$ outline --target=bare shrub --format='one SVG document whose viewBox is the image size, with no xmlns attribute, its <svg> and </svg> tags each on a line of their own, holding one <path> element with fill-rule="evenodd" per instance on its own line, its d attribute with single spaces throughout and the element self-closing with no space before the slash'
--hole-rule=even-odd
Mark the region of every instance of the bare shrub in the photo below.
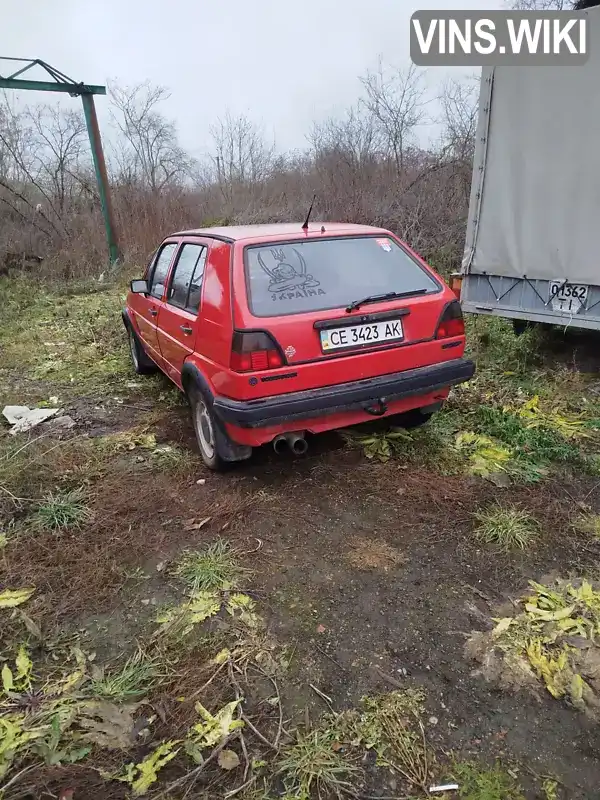
<svg viewBox="0 0 600 800">
<path fill-rule="evenodd" d="M 362 95 L 346 112 L 312 125 L 306 150 L 279 154 L 260 126 L 245 115 L 227 114 L 211 126 L 212 155 L 199 164 L 179 144 L 175 124 L 161 111 L 169 91 L 146 83 L 132 87 L 110 86 L 113 134 L 105 139 L 114 211 L 124 259 L 143 268 L 163 235 L 171 231 L 203 226 L 303 220 L 314 193 L 317 197 L 313 219 L 367 223 L 393 229 L 443 273 L 457 267 L 461 259 L 468 206 L 477 111 L 476 82 L 446 82 L 435 101 L 425 93 L 424 74 L 413 67 L 405 71 L 391 69 L 381 63 L 361 79 Z M 15 111 L 6 100 L 0 104 L 0 273 L 29 267 L 54 278 L 97 277 L 106 267 L 106 246 L 102 216 L 83 119 L 80 112 L 46 105 Z M 419 126 L 435 121 L 442 131 L 439 140 L 425 147 L 419 145 Z"/>
</svg>

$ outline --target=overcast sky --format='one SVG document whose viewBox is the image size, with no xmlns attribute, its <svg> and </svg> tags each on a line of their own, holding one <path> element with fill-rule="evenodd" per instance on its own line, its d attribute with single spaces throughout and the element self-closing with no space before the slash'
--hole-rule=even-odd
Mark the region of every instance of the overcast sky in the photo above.
<svg viewBox="0 0 600 800">
<path fill-rule="evenodd" d="M 199 158 L 210 150 L 209 125 L 229 109 L 233 114 L 244 113 L 264 125 L 266 133 L 275 138 L 278 149 L 302 148 L 312 121 L 321 119 L 354 103 L 360 90 L 358 76 L 376 65 L 380 55 L 386 63 L 402 68 L 409 66 L 409 18 L 414 11 L 423 8 L 485 10 L 504 7 L 502 0 L 323 0 L 102 0 L 98 2 L 75 0 L 0 0 L 2 10 L 1 55 L 43 59 L 79 82 L 104 83 L 112 79 L 130 85 L 146 80 L 168 87 L 172 94 L 163 111 L 176 121 L 182 145 Z M 445 77 L 443 70 L 431 70 L 427 80 L 432 86 Z M 47 101 L 58 96 L 27 93 L 26 101 Z M 105 120 L 103 98 L 96 98 L 101 120 Z M 0 75 L 9 71 L 0 61 Z"/>
</svg>

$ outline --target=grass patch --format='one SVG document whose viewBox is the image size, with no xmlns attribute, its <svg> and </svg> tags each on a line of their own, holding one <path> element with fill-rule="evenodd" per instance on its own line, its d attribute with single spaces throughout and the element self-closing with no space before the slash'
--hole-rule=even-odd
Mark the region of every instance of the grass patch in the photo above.
<svg viewBox="0 0 600 800">
<path fill-rule="evenodd" d="M 139 426 L 130 430 L 122 431 L 101 437 L 96 440 L 96 445 L 98 449 L 107 453 L 112 454 L 139 449 L 146 450 L 154 450 L 157 445 L 155 435 L 147 432 L 150 425 Z"/>
<path fill-rule="evenodd" d="M 147 432 L 156 419 L 156 414 L 152 413 L 149 415 L 151 422 L 128 430 L 100 437 L 94 441 L 95 448 L 105 459 L 117 454 L 130 452 L 143 453 L 141 460 L 146 461 L 148 466 L 165 471 L 178 471 L 189 467 L 193 459 L 189 451 L 176 446 L 158 444 L 154 433 Z"/>
<path fill-rule="evenodd" d="M 236 561 L 235 552 L 227 541 L 219 539 L 202 551 L 185 551 L 171 572 L 184 582 L 188 588 L 195 592 L 210 592 L 234 588 L 239 584 L 240 578 L 248 572 L 241 568 Z"/>
<path fill-rule="evenodd" d="M 355 794 L 355 786 L 362 772 L 356 761 L 350 758 L 346 750 L 340 746 L 336 729 L 327 727 L 310 731 L 298 731 L 295 742 L 285 750 L 279 762 L 278 773 L 282 778 L 286 791 L 286 797 L 302 800 L 315 796 L 321 798 L 335 797 L 340 798 Z"/>
<path fill-rule="evenodd" d="M 533 369 L 541 364 L 540 353 L 545 335 L 539 327 L 528 329 L 520 336 L 515 335 L 511 321 L 500 318 L 466 315 L 467 335 L 467 355 L 474 359 L 477 365 L 478 372 L 493 371 L 502 374 L 507 378 L 514 378 L 524 374 L 529 381 L 534 374 Z"/>
<path fill-rule="evenodd" d="M 475 414 L 475 428 L 507 445 L 514 450 L 518 459 L 535 464 L 542 464 L 550 462 L 571 462 L 578 463 L 582 461 L 582 454 L 577 444 L 564 438 L 559 430 L 553 430 L 543 426 L 528 426 L 526 420 L 517 414 L 490 406 L 479 406 Z"/>
<path fill-rule="evenodd" d="M 376 696 L 363 698 L 364 709 L 355 720 L 353 741 L 376 753 L 378 765 L 389 768 L 401 775 L 413 786 L 427 793 L 433 757 L 429 751 L 421 718 L 424 711 L 424 693 L 416 688 Z"/>
<path fill-rule="evenodd" d="M 489 508 L 478 512 L 474 515 L 477 522 L 474 533 L 477 539 L 483 543 L 497 546 L 501 551 L 508 552 L 516 549 L 525 550 L 535 541 L 539 532 L 539 527 L 536 521 L 530 514 L 515 506 L 502 506 L 497 504 Z"/>
<path fill-rule="evenodd" d="M 526 800 L 516 780 L 498 764 L 490 768 L 485 768 L 475 762 L 459 762 L 454 764 L 453 771 L 459 785 L 458 796 L 464 800 Z"/>
<path fill-rule="evenodd" d="M 19 531 L 18 526 L 14 519 L 9 519 L 0 529 L 0 552 L 12 541 L 13 541 L 17 538 Z"/>
<path fill-rule="evenodd" d="M 96 284 L 89 284 L 84 292 L 72 294 L 67 286 L 58 286 L 54 290 L 30 280 L 10 278 L 0 281 L 3 300 L 3 324 L 0 333 L 0 348 L 3 353 L 3 369 L 12 370 L 20 377 L 24 371 L 32 378 L 69 387 L 70 393 L 77 394 L 92 390 L 105 391 L 114 383 L 130 374 L 125 334 L 120 315 L 125 296 L 118 286 L 110 285 L 100 288 Z"/>
<path fill-rule="evenodd" d="M 341 433 L 349 446 L 360 448 L 367 459 L 374 460 L 385 463 L 392 459 L 400 459 L 404 462 L 409 461 L 433 468 L 447 475 L 460 470 L 461 460 L 452 446 L 452 433 L 456 415 L 451 412 L 440 412 L 433 417 L 430 423 L 412 430 L 394 426 L 382 429 L 381 425 L 368 423 L 363 426 L 358 426 L 354 429 L 344 429 Z"/>
<path fill-rule="evenodd" d="M 179 447 L 168 445 L 159 445 L 152 450 L 151 459 L 151 465 L 155 467 L 159 470 L 170 471 L 180 471 L 189 468 L 195 461 L 194 457 L 190 452 Z"/>
<path fill-rule="evenodd" d="M 100 668 L 93 670 L 90 686 L 91 693 L 96 697 L 117 702 L 130 702 L 138 699 L 147 694 L 156 683 L 159 672 L 157 659 L 149 657 L 142 651 L 138 649 L 133 655 L 129 657 L 121 668 L 113 671 Z"/>
<path fill-rule="evenodd" d="M 79 528 L 92 519 L 92 513 L 85 501 L 85 491 L 81 488 L 68 491 L 49 492 L 39 505 L 33 517 L 34 526 L 53 531 L 70 528 Z"/>
<path fill-rule="evenodd" d="M 572 523 L 573 528 L 578 532 L 590 537 L 596 541 L 600 541 L 600 515 L 590 512 L 584 512 L 575 517 Z"/>
</svg>

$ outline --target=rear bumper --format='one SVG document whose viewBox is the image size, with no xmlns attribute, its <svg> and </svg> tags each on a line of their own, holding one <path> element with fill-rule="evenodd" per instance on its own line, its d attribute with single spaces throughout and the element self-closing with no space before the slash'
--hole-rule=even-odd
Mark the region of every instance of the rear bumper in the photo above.
<svg viewBox="0 0 600 800">
<path fill-rule="evenodd" d="M 475 366 L 473 362 L 462 358 L 429 366 L 321 388 L 247 401 L 239 401 L 217 396 L 214 400 L 213 410 L 223 422 L 245 428 L 254 428 L 357 409 L 365 409 L 378 401 L 389 402 L 416 395 L 427 394 L 433 391 L 462 383 L 474 376 Z"/>
</svg>

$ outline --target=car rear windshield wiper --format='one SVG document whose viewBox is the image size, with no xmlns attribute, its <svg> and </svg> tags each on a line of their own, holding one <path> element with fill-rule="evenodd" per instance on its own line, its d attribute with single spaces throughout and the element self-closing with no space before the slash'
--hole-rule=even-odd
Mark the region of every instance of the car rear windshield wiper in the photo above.
<svg viewBox="0 0 600 800">
<path fill-rule="evenodd" d="M 425 288 L 402 292 L 390 292 L 377 295 L 368 296 L 358 300 L 352 301 L 345 310 L 349 313 L 360 308 L 361 305 L 393 299 L 424 294 L 429 290 Z"/>
</svg>

